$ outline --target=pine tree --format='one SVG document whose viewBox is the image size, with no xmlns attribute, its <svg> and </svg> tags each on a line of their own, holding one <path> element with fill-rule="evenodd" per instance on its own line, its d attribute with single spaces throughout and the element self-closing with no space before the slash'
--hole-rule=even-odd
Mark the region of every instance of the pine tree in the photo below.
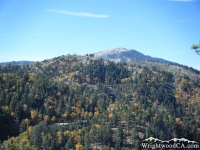
<svg viewBox="0 0 200 150">
<path fill-rule="evenodd" d="M 134 144 L 136 147 L 136 141 L 139 140 L 139 135 L 138 134 L 137 127 L 135 124 L 133 128 L 132 129 L 131 134 L 132 144 L 132 148 Z"/>
<path fill-rule="evenodd" d="M 114 141 L 115 139 L 115 148 L 116 150 L 120 149 L 123 145 L 123 130 L 120 124 L 119 124 L 117 128 L 117 130 L 115 134 Z"/>
<path fill-rule="evenodd" d="M 24 132 L 25 130 L 26 132 L 27 127 L 26 122 L 23 120 L 22 119 L 20 126 L 20 133 Z"/>
<path fill-rule="evenodd" d="M 23 114 L 21 106 L 18 102 L 17 105 L 15 107 L 15 116 L 18 124 L 19 122 L 20 124 L 22 117 L 23 119 Z"/>
<path fill-rule="evenodd" d="M 67 142 L 65 146 L 65 149 L 70 150 L 68 149 L 74 148 L 74 138 L 72 137 L 70 137 Z"/>
<path fill-rule="evenodd" d="M 56 139 L 52 139 L 51 141 L 50 150 L 56 150 L 57 149 L 56 144 Z"/>
<path fill-rule="evenodd" d="M 63 109 L 64 103 L 63 105 L 63 100 L 60 100 L 59 103 L 58 114 L 62 114 L 63 113 Z"/>
<path fill-rule="evenodd" d="M 84 146 L 85 150 L 88 150 L 90 146 L 89 137 L 88 133 L 85 133 L 84 140 Z"/>
<path fill-rule="evenodd" d="M 135 148 L 136 150 L 140 150 L 140 141 L 137 139 L 135 142 Z"/>
</svg>

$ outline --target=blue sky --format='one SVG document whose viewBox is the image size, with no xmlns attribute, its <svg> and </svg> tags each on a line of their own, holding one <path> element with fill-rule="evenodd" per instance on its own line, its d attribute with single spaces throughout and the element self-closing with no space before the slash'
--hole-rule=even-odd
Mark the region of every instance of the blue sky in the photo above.
<svg viewBox="0 0 200 150">
<path fill-rule="evenodd" d="M 49 58 L 75 53 L 81 55 L 119 47 L 124 47 L 128 49 L 134 49 L 144 54 L 180 63 L 200 70 L 200 56 L 190 49 L 193 43 L 199 43 L 200 39 L 200 0 L 125 0 L 121 1 L 111 0 L 58 0 L 60 1 L 50 0 L 1 0 L 0 5 L 0 62 L 24 60 L 40 61 Z"/>
</svg>

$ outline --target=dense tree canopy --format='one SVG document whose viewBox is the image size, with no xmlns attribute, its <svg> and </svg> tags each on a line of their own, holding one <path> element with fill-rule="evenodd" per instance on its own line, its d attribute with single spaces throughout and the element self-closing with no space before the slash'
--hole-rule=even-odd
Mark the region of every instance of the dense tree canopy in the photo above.
<svg viewBox="0 0 200 150">
<path fill-rule="evenodd" d="M 173 73 L 157 69 L 156 67 L 151 68 L 134 65 L 134 67 L 126 63 L 116 63 L 99 59 L 94 59 L 91 55 L 88 59 L 84 59 L 73 56 L 59 57 L 49 60 L 38 62 L 33 66 L 21 66 L 9 65 L 0 67 L 0 133 L 0 140 L 4 140 L 4 147 L 8 149 L 16 148 L 21 149 L 27 148 L 28 149 L 92 149 L 96 148 L 107 149 L 123 149 L 140 148 L 140 140 L 151 136 L 161 139 L 169 139 L 175 137 L 184 137 L 190 140 L 196 141 L 200 141 L 200 116 L 199 112 L 200 106 L 199 100 L 200 92 L 199 90 L 200 82 L 192 80 L 189 76 L 175 76 Z M 68 123 L 65 125 L 60 126 L 55 123 Z"/>
</svg>

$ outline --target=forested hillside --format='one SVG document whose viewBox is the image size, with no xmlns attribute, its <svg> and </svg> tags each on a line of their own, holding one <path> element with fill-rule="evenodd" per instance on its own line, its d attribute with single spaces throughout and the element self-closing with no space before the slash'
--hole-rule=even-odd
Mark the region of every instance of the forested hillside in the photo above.
<svg viewBox="0 0 200 150">
<path fill-rule="evenodd" d="M 117 150 L 126 149 L 140 149 L 140 143 L 142 139 L 149 138 L 150 136 L 164 140 L 167 140 L 175 137 L 179 138 L 183 137 L 193 141 L 200 141 L 200 85 L 198 72 L 193 72 L 184 68 L 179 66 L 182 71 L 170 72 L 160 67 L 159 63 L 149 63 L 145 62 L 116 63 L 99 59 L 93 58 L 93 55 L 85 56 L 62 56 L 40 62 L 33 65 L 26 65 L 22 66 L 10 65 L 0 67 L 0 139 L 3 143 L 4 149 L 22 149 L 35 150 L 39 149 L 52 150 L 58 149 L 62 150 L 77 149 L 97 149 L 108 150 L 113 149 Z M 69 123 L 61 126 L 55 123 Z"/>
<path fill-rule="evenodd" d="M 10 62 L 2 62 L 1 61 L 0 66 L 10 65 L 8 64 L 15 65 L 30 65 L 36 63 L 33 61 L 14 61 Z"/>
</svg>

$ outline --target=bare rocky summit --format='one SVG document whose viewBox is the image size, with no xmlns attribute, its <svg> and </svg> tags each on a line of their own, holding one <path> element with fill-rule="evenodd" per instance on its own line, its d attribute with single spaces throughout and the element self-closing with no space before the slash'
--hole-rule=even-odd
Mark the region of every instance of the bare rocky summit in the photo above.
<svg viewBox="0 0 200 150">
<path fill-rule="evenodd" d="M 112 61 L 117 62 L 125 62 L 135 60 L 142 60 L 150 62 L 157 62 L 171 64 L 177 64 L 177 63 L 165 60 L 161 58 L 157 58 L 149 56 L 150 55 L 145 55 L 137 51 L 132 49 L 120 48 L 113 48 L 115 49 L 111 49 L 103 51 L 98 52 L 93 55 L 97 58 L 101 58 L 103 59 Z"/>
</svg>

